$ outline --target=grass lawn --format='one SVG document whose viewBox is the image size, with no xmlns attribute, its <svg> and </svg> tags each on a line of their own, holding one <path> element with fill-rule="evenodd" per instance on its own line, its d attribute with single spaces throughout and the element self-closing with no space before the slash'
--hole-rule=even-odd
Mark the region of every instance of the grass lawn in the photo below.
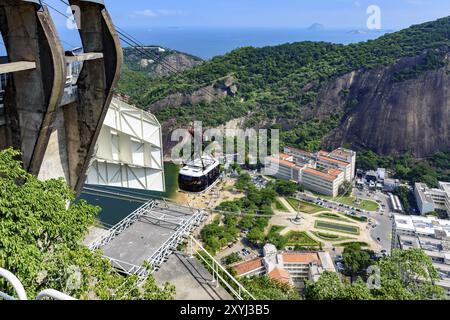
<svg viewBox="0 0 450 320">
<path fill-rule="evenodd" d="M 354 201 L 355 201 L 355 197 L 339 197 L 333 198 L 329 196 L 321 195 L 313 193 L 316 197 L 323 199 L 329 200 L 346 205 L 361 209 L 367 211 L 374 212 L 379 210 L 379 205 L 375 201 L 367 200 L 361 200 L 359 204 L 355 204 Z"/>
<path fill-rule="evenodd" d="M 315 236 L 323 240 L 333 242 L 341 241 L 350 240 L 351 238 L 341 236 L 327 233 L 319 232 L 312 232 Z"/>
<path fill-rule="evenodd" d="M 376 202 L 368 200 L 361 200 L 359 204 L 354 203 L 355 199 L 354 197 L 343 197 L 341 198 L 335 198 L 334 201 L 341 203 L 367 211 L 373 212 L 379 210 L 379 206 Z"/>
<path fill-rule="evenodd" d="M 289 212 L 289 210 L 277 199 L 275 202 L 274 206 L 276 210 L 284 212 Z"/>
<path fill-rule="evenodd" d="M 344 233 L 356 235 L 360 235 L 360 231 L 359 227 L 349 225 L 333 223 L 325 221 L 317 220 L 315 223 L 315 228 L 320 229 L 327 230 Z"/>
<path fill-rule="evenodd" d="M 362 248 L 370 248 L 370 247 L 367 243 L 363 242 L 347 242 L 349 243 L 338 244 L 337 246 L 341 247 L 345 247 L 344 248 L 350 245 L 355 244 L 360 244 Z"/>
<path fill-rule="evenodd" d="M 297 200 L 297 199 L 290 197 L 286 199 L 293 209 L 297 211 L 300 204 L 300 211 L 307 214 L 311 214 L 318 213 L 323 211 L 327 211 L 327 209 L 323 207 L 313 204 Z"/>
<path fill-rule="evenodd" d="M 280 234 L 286 227 L 274 225 L 270 228 L 269 234 Z"/>
<path fill-rule="evenodd" d="M 301 232 L 291 231 L 285 236 L 288 240 L 288 246 L 303 246 L 307 247 L 312 246 L 320 246 L 320 242 L 319 242 L 312 238 L 305 232 Z"/>
<path fill-rule="evenodd" d="M 339 215 L 331 213 L 322 213 L 318 215 L 318 217 L 323 218 L 325 218 L 340 221 L 347 222 L 351 222 L 350 220 Z"/>
</svg>

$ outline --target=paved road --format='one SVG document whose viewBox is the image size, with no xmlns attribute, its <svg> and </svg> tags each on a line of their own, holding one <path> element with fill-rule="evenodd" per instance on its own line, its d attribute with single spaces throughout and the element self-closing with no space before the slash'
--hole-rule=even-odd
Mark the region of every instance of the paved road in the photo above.
<svg viewBox="0 0 450 320">
<path fill-rule="evenodd" d="M 388 201 L 389 197 L 381 192 L 377 192 L 372 194 L 367 195 L 367 191 L 361 191 L 357 190 L 357 196 L 363 199 L 369 199 L 377 201 L 381 201 L 381 205 L 383 206 L 383 212 L 377 212 L 369 213 L 370 219 L 376 223 L 376 227 L 371 229 L 371 234 L 372 238 L 376 239 L 380 238 L 379 242 L 384 250 L 389 254 L 391 250 L 392 230 L 392 222 L 391 218 L 393 214 L 391 211 Z"/>
</svg>

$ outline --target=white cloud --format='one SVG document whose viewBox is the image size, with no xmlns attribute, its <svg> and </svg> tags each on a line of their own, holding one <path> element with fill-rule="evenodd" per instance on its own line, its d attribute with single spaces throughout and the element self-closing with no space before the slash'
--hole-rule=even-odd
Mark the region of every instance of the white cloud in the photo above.
<svg viewBox="0 0 450 320">
<path fill-rule="evenodd" d="M 178 10 L 158 9 L 160 10 L 157 10 L 158 13 L 162 15 L 182 15 L 182 11 Z"/>
<path fill-rule="evenodd" d="M 136 11 L 135 14 L 137 15 L 147 17 L 156 17 L 157 15 L 158 14 L 154 11 L 149 9 L 144 9 L 146 10 Z"/>
<path fill-rule="evenodd" d="M 156 10 L 146 9 L 145 10 L 135 11 L 134 14 L 138 16 L 148 17 L 151 18 L 161 16 L 172 16 L 181 15 L 184 13 L 183 12 L 179 10 L 160 9 Z"/>
</svg>

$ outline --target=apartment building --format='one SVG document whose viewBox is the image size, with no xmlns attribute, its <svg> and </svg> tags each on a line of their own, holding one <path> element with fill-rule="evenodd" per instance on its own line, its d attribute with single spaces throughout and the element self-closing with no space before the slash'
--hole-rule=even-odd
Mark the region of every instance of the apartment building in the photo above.
<svg viewBox="0 0 450 320">
<path fill-rule="evenodd" d="M 291 147 L 285 147 L 284 149 L 284 153 L 288 155 L 293 157 L 293 161 L 298 165 L 300 166 L 304 166 L 306 165 L 314 167 L 315 165 L 316 160 L 316 156 L 312 153 L 302 150 Z"/>
<path fill-rule="evenodd" d="M 344 172 L 344 177 L 345 181 L 352 181 L 355 176 L 355 172 L 354 167 L 352 163 L 341 160 L 331 157 L 331 154 L 323 151 L 320 151 L 318 154 L 316 163 L 317 167 L 324 169 L 335 169 Z"/>
<path fill-rule="evenodd" d="M 301 180 L 301 172 L 303 169 L 303 167 L 296 164 L 293 157 L 289 155 L 285 154 L 280 154 L 279 158 L 271 157 L 267 157 L 265 160 L 265 173 L 267 174 L 283 180 L 294 181 L 300 184 Z"/>
<path fill-rule="evenodd" d="M 336 169 L 325 169 L 319 170 L 311 168 L 304 168 L 301 173 L 301 182 L 304 187 L 312 191 L 325 195 L 334 197 L 338 196 L 339 192 L 339 188 L 345 180 L 344 172 Z"/>
<path fill-rule="evenodd" d="M 329 153 L 328 156 L 330 158 L 348 163 L 350 163 L 351 166 L 350 171 L 350 175 L 348 181 L 350 181 L 354 179 L 356 174 L 356 157 L 357 155 L 355 151 L 343 148 L 339 148 Z"/>
<path fill-rule="evenodd" d="M 326 252 L 292 252 L 278 251 L 276 247 L 272 244 L 268 244 L 263 248 L 264 257 L 237 264 L 233 267 L 239 277 L 249 277 L 257 275 L 265 275 L 275 280 L 292 285 L 298 288 L 303 288 L 305 281 L 316 282 L 324 271 L 336 272 L 331 256 Z"/>
<path fill-rule="evenodd" d="M 439 182 L 439 188 L 429 188 L 426 184 L 422 183 L 416 183 L 414 190 L 415 197 L 419 210 L 422 215 L 432 212 L 444 212 L 450 215 L 450 183 L 446 182 Z"/>
<path fill-rule="evenodd" d="M 346 181 L 353 181 L 356 175 L 356 152 L 342 148 L 337 149 L 329 153 L 324 151 L 321 151 L 315 154 L 291 147 L 284 147 L 284 153 L 280 154 L 279 158 L 273 157 L 267 157 L 265 160 L 265 173 L 276 177 L 280 179 L 294 181 L 299 183 L 309 190 L 333 197 L 337 196 L 339 192 L 339 187 Z"/>
<path fill-rule="evenodd" d="M 398 248 L 402 250 L 406 250 L 414 248 L 421 249 L 431 258 L 433 265 L 439 273 L 441 279 L 436 283 L 443 288 L 450 298 L 450 221 L 438 219 L 434 217 L 395 215 L 393 225 L 392 248 Z"/>
</svg>

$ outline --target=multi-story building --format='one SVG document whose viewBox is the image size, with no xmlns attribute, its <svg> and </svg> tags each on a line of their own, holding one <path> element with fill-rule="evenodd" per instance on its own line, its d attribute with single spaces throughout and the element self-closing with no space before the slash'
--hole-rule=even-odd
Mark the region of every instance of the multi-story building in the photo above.
<svg viewBox="0 0 450 320">
<path fill-rule="evenodd" d="M 426 184 L 422 183 L 415 183 L 414 193 L 419 210 L 422 215 L 432 212 L 444 212 L 450 215 L 450 183 L 444 182 L 439 182 L 439 188 L 429 188 Z"/>
<path fill-rule="evenodd" d="M 280 154 L 279 158 L 269 157 L 265 158 L 265 173 L 281 179 L 294 181 L 304 185 L 305 188 L 326 195 L 336 197 L 339 192 L 339 187 L 346 181 L 351 181 L 355 178 L 356 170 L 356 152 L 341 148 L 335 150 L 329 153 L 321 151 L 316 154 L 311 153 L 291 147 L 284 147 L 284 153 Z"/>
<path fill-rule="evenodd" d="M 319 167 L 325 169 L 335 169 L 344 172 L 344 177 L 345 181 L 351 181 L 354 179 L 355 175 L 355 171 L 353 166 L 352 163 L 341 160 L 336 159 L 331 157 L 330 154 L 322 151 L 321 150 L 318 154 L 316 163 L 318 168 Z"/>
<path fill-rule="evenodd" d="M 301 166 L 308 165 L 314 167 L 315 165 L 316 160 L 316 156 L 312 153 L 302 150 L 291 147 L 285 147 L 284 149 L 284 153 L 288 155 L 293 157 L 293 161 L 298 165 Z"/>
<path fill-rule="evenodd" d="M 434 217 L 408 216 L 402 215 L 394 215 L 393 227 L 392 247 L 404 250 L 415 248 L 423 250 L 431 259 L 434 266 L 439 273 L 441 279 L 436 283 L 444 289 L 450 298 L 450 221 L 438 219 Z"/>
<path fill-rule="evenodd" d="M 278 251 L 275 246 L 268 244 L 264 247 L 264 257 L 237 264 L 233 267 L 239 277 L 249 277 L 259 275 L 265 275 L 281 282 L 288 283 L 301 289 L 306 281 L 316 282 L 324 271 L 336 272 L 334 265 L 329 253 L 325 252 L 292 252 Z"/>
<path fill-rule="evenodd" d="M 339 192 L 339 188 L 345 180 L 344 172 L 336 169 L 329 169 L 319 170 L 311 168 L 304 168 L 301 173 L 301 182 L 304 187 L 308 189 L 325 195 L 334 197 L 338 196 Z"/>
<path fill-rule="evenodd" d="M 274 176 L 277 178 L 290 181 L 294 181 L 300 184 L 301 180 L 301 172 L 303 169 L 303 167 L 296 164 L 294 161 L 292 156 L 285 154 L 280 154 L 279 158 L 271 157 L 267 157 L 265 160 L 265 168 L 266 174 Z"/>
<path fill-rule="evenodd" d="M 333 159 L 342 161 L 351 164 L 350 173 L 350 177 L 346 180 L 350 181 L 354 179 L 356 174 L 356 157 L 357 155 L 355 151 L 343 148 L 339 148 L 329 153 L 328 156 L 329 157 Z"/>
</svg>

